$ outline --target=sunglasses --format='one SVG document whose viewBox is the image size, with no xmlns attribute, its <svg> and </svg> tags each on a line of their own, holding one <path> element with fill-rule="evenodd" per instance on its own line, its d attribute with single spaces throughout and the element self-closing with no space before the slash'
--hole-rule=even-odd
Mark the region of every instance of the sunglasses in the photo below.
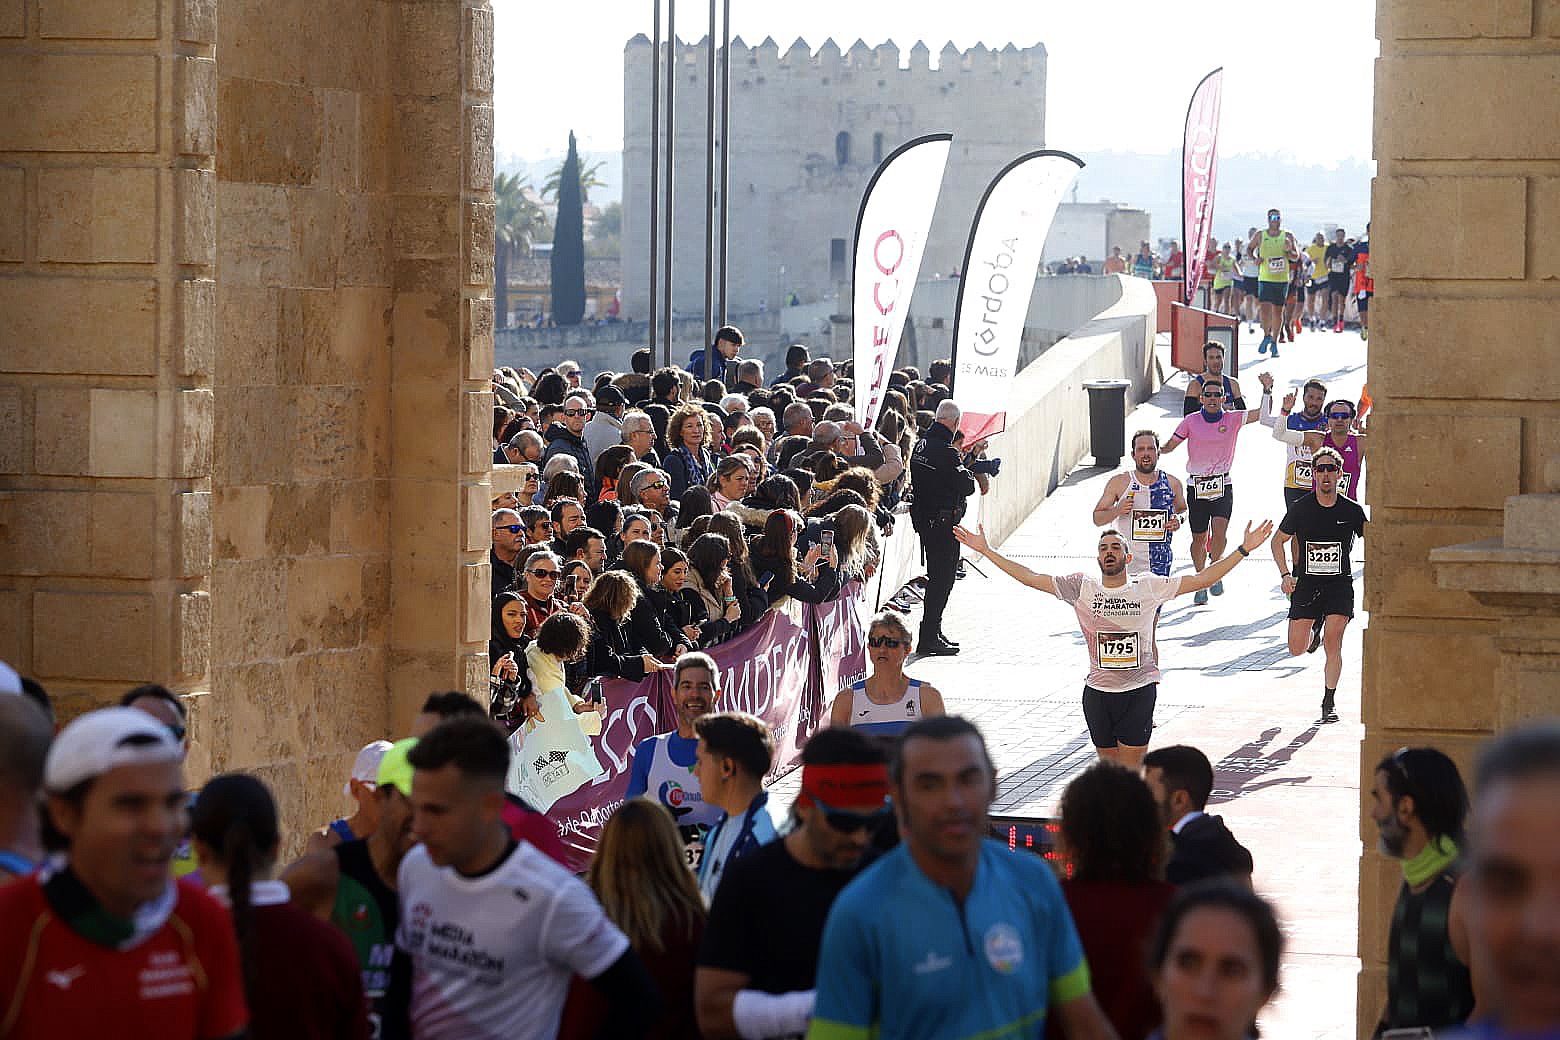
<svg viewBox="0 0 1560 1040">
<path fill-rule="evenodd" d="M 594 411 L 589 409 L 565 409 L 562 414 L 568 417 L 578 417 L 583 416 L 588 418 L 593 416 Z"/>
<path fill-rule="evenodd" d="M 493 528 L 494 532 L 507 530 L 511 534 L 520 534 L 524 529 L 523 525 L 519 524 L 511 524 L 509 525 L 500 525 Z"/>
<path fill-rule="evenodd" d="M 667 489 L 669 488 L 669 484 L 665 481 L 658 481 L 645 485 L 644 490 Z"/>
<path fill-rule="evenodd" d="M 187 728 L 181 724 L 167 725 L 167 727 L 174 737 L 177 742 L 181 742 L 185 739 L 187 732 Z"/>
<path fill-rule="evenodd" d="M 892 811 L 886 800 L 883 806 L 869 813 L 859 813 L 832 808 L 814 796 L 813 802 L 823 812 L 825 820 L 831 828 L 841 833 L 850 834 L 874 828 L 889 816 Z"/>
<path fill-rule="evenodd" d="M 528 572 L 536 578 L 544 580 L 557 580 L 562 572 L 555 570 L 537 569 L 533 569 Z"/>
<path fill-rule="evenodd" d="M 526 483 L 535 482 L 539 480 L 539 475 L 535 472 L 530 472 L 526 474 L 524 479 Z"/>
<path fill-rule="evenodd" d="M 1222 399 L 1225 395 L 1220 391 L 1216 391 L 1212 392 L 1206 392 L 1201 395 L 1202 396 L 1209 399 Z"/>
<path fill-rule="evenodd" d="M 872 648 L 885 648 L 896 649 L 906 644 L 905 642 L 895 637 L 869 637 L 867 641 L 868 646 Z"/>
<path fill-rule="evenodd" d="M 1334 412 L 1329 414 L 1329 419 L 1336 419 L 1349 420 L 1354 417 L 1354 413 L 1350 412 Z"/>
<path fill-rule="evenodd" d="M 1314 472 L 1337 472 L 1341 469 L 1337 464 L 1325 463 L 1313 466 Z"/>
</svg>

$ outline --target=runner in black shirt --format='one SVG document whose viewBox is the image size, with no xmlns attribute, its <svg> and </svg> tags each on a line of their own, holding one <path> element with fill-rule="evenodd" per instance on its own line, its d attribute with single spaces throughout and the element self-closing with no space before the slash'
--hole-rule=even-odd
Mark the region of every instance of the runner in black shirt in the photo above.
<svg viewBox="0 0 1560 1040">
<path fill-rule="evenodd" d="M 1326 314 L 1334 332 L 1342 332 L 1344 310 L 1351 283 L 1351 271 L 1354 261 L 1354 249 L 1346 243 L 1344 229 L 1340 228 L 1335 231 L 1335 241 L 1328 245 L 1324 257 L 1328 295 Z"/>
<path fill-rule="evenodd" d="M 804 750 L 802 789 L 793 808 L 800 825 L 783 839 L 766 844 L 730 866 L 713 900 L 699 953 L 695 987 L 696 1010 L 701 1034 L 708 1040 L 793 1037 L 804 1033 L 813 1009 L 815 973 L 825 921 L 837 895 L 855 877 L 864 862 L 876 830 L 889 824 L 887 768 L 879 746 L 857 730 L 832 727 L 812 736 Z"/>
<path fill-rule="evenodd" d="M 1326 653 L 1322 722 L 1338 722 L 1334 705 L 1335 693 L 1342 667 L 1341 648 L 1343 633 L 1355 610 L 1351 553 L 1355 537 L 1363 537 L 1367 517 L 1357 502 L 1337 493 L 1342 464 L 1341 455 L 1325 446 L 1312 455 L 1313 491 L 1291 505 L 1273 538 L 1273 554 L 1282 576 L 1284 592 L 1290 596 L 1288 646 L 1291 656 L 1313 651 L 1324 644 Z M 1292 542 L 1295 546 L 1292 571 L 1285 547 Z"/>
</svg>

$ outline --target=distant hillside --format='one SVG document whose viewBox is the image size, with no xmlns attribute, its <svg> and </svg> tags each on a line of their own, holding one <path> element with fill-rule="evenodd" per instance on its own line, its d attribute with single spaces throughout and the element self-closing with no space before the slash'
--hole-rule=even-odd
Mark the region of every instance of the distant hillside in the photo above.
<svg viewBox="0 0 1560 1040">
<path fill-rule="evenodd" d="M 1332 167 L 1305 164 L 1288 154 L 1224 156 L 1220 159 L 1215 207 L 1215 232 L 1222 241 L 1244 235 L 1248 227 L 1262 224 L 1266 209 L 1276 205 L 1283 211 L 1286 228 L 1307 238 L 1325 225 L 1343 225 L 1351 235 L 1361 232 L 1368 217 L 1371 181 L 1375 163 L 1351 162 Z M 1178 151 L 1159 155 L 1119 152 L 1087 152 L 1080 155 L 1088 165 L 1078 178 L 1077 201 L 1090 202 L 1105 198 L 1150 211 L 1154 238 L 1180 236 L 1180 156 Z"/>
<path fill-rule="evenodd" d="M 1307 238 L 1324 225 L 1343 225 L 1352 235 L 1361 230 L 1368 217 L 1370 184 L 1375 164 L 1355 161 L 1332 167 L 1304 164 L 1291 154 L 1226 156 L 1221 159 L 1214 229 L 1221 240 L 1243 235 L 1248 227 L 1261 223 L 1267 207 L 1277 205 L 1284 211 L 1286 226 Z M 1154 238 L 1180 236 L 1180 153 L 1150 154 L 1108 151 L 1081 153 L 1087 165 L 1079 178 L 1076 200 L 1088 202 L 1106 198 L 1151 212 Z M 618 151 L 582 152 L 585 162 L 604 161 L 599 175 L 606 185 L 593 194 L 592 202 L 600 206 L 622 198 L 622 153 Z M 563 155 L 528 159 L 512 153 L 496 157 L 499 171 L 527 171 L 538 189 Z"/>
</svg>

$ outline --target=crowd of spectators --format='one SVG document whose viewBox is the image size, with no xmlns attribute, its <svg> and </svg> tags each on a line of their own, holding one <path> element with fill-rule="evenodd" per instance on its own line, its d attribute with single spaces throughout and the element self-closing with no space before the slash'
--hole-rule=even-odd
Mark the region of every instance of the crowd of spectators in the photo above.
<svg viewBox="0 0 1560 1040">
<path fill-rule="evenodd" d="M 490 653 L 494 712 L 517 728 L 534 709 L 525 652 L 549 617 L 570 612 L 586 625 L 586 648 L 564 665 L 568 694 L 578 700 L 599 677 L 637 680 L 668 667 L 682 653 L 710 648 L 749 629 L 784 599 L 820 604 L 837 597 L 854 580 L 871 578 L 881 562 L 882 538 L 893 529 L 895 507 L 907 494 L 907 463 L 917 433 L 930 425 L 936 406 L 949 397 L 950 365 L 935 361 L 925 375 L 910 366 L 894 372 L 874 429 L 856 422 L 850 362 L 838 365 L 798 344 L 788 348 L 785 371 L 767 383 L 762 361 L 741 358 L 742 333 L 724 326 L 709 350 L 695 350 L 686 367 L 653 367 L 649 349 L 635 351 L 628 372 L 603 371 L 590 380 L 572 360 L 541 370 L 502 368 L 494 372 L 493 458 L 496 464 L 521 467 L 521 479 L 493 499 L 491 565 L 493 602 Z"/>
</svg>

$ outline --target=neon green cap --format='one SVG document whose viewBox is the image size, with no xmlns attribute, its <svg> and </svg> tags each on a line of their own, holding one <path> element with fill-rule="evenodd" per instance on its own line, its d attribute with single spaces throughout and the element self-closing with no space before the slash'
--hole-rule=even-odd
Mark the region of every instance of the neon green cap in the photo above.
<svg viewBox="0 0 1560 1040">
<path fill-rule="evenodd" d="M 383 787 L 388 785 L 398 790 L 405 796 L 410 796 L 412 784 L 413 768 L 407 758 L 409 751 L 418 744 L 418 738 L 408 738 L 395 743 L 383 754 L 377 774 L 377 785 Z"/>
</svg>

